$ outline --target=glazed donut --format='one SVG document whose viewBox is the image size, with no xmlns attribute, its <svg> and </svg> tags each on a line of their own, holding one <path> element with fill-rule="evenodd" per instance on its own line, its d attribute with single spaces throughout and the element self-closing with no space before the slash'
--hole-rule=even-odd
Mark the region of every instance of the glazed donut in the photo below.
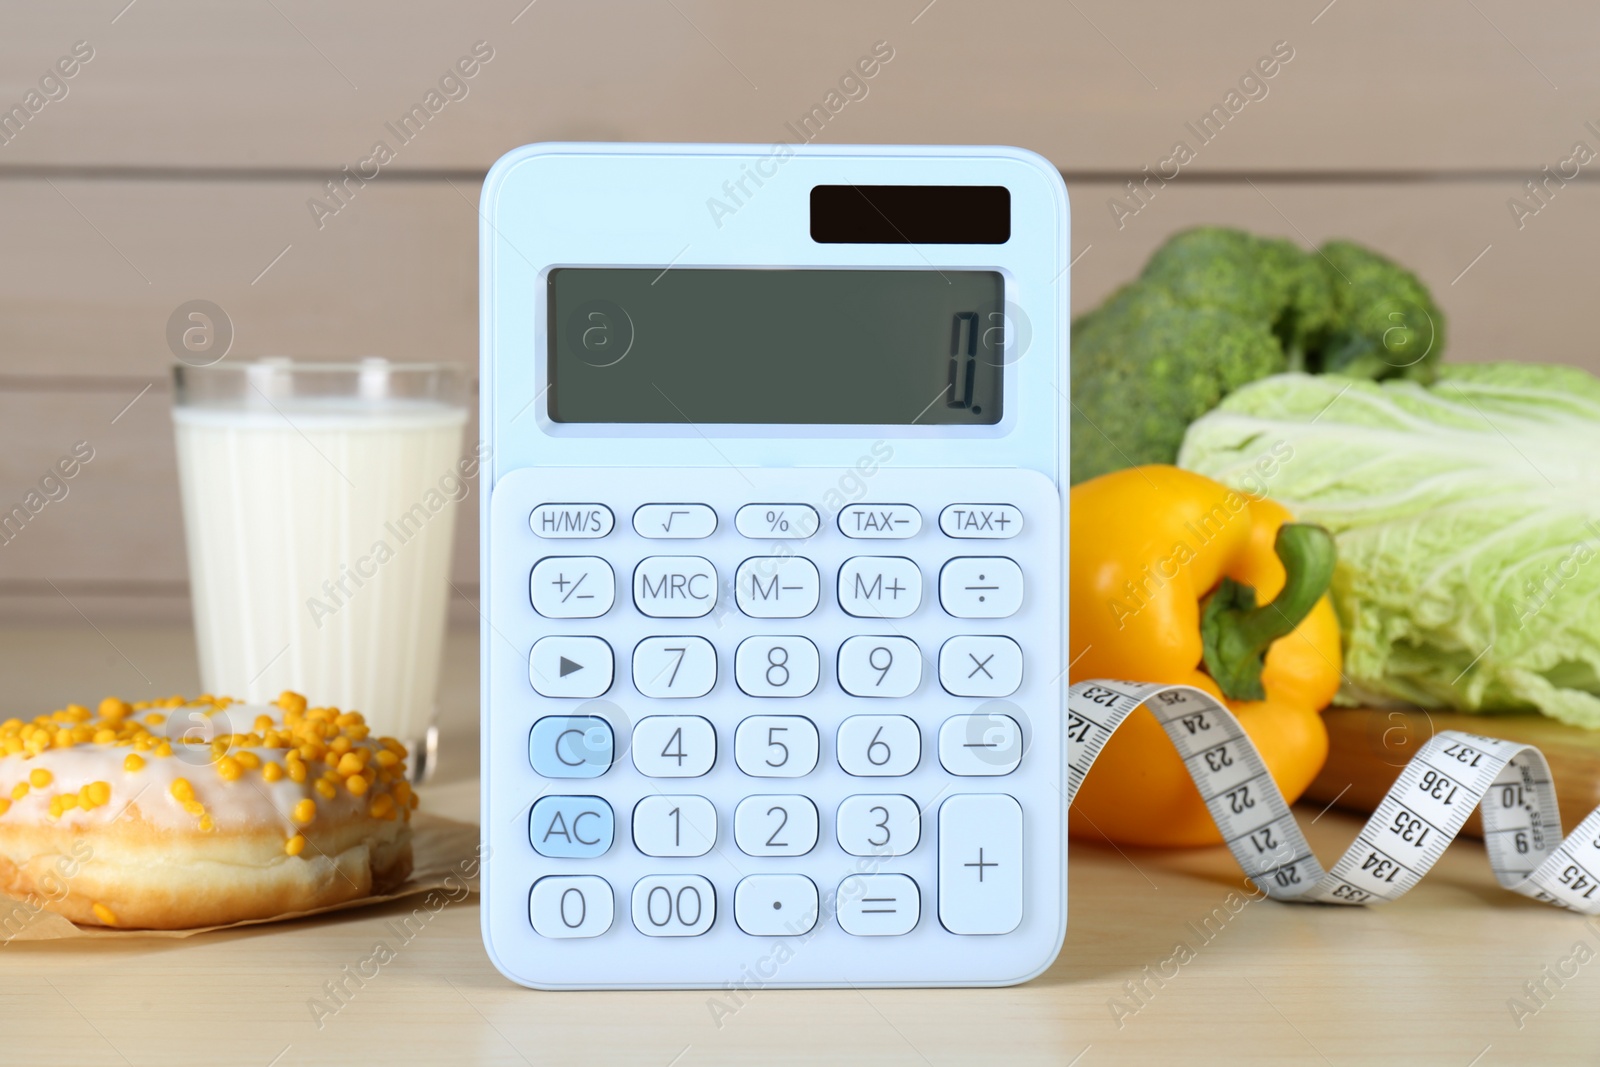
<svg viewBox="0 0 1600 1067">
<path fill-rule="evenodd" d="M 26 722 L 13 718 L 0 724 L 0 891 L 84 924 L 126 928 L 175 929 L 219 925 L 316 909 L 388 890 L 402 883 L 411 871 L 410 815 L 417 802 L 405 774 L 405 748 L 393 739 L 371 737 L 360 713 L 308 706 L 303 696 L 286 692 L 272 705 L 254 705 L 208 696 L 131 704 L 108 697 L 95 712 L 76 704 Z"/>
</svg>

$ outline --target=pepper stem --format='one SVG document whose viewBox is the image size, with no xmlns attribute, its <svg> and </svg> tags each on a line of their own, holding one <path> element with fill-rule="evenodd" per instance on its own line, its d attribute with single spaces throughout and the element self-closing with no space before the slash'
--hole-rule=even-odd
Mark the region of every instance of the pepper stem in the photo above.
<svg viewBox="0 0 1600 1067">
<path fill-rule="evenodd" d="M 1225 577 L 1204 606 L 1201 623 L 1204 665 L 1226 697 L 1236 700 L 1263 700 L 1265 695 L 1261 680 L 1265 654 L 1272 643 L 1293 631 L 1306 617 L 1329 587 L 1336 559 L 1334 538 L 1322 527 L 1309 524 L 1289 523 L 1279 528 L 1274 548 L 1286 571 L 1286 581 L 1279 595 L 1268 604 L 1257 606 L 1255 589 Z"/>
</svg>

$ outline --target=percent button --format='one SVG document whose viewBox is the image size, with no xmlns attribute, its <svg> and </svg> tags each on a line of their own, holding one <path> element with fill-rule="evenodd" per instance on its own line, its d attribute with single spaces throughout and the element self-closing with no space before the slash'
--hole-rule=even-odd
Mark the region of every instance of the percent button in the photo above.
<svg viewBox="0 0 1600 1067">
<path fill-rule="evenodd" d="M 807 539 L 814 535 L 819 527 L 818 513 L 811 506 L 803 504 L 749 504 L 740 508 L 736 514 L 735 527 L 743 537 L 758 539 Z"/>
</svg>

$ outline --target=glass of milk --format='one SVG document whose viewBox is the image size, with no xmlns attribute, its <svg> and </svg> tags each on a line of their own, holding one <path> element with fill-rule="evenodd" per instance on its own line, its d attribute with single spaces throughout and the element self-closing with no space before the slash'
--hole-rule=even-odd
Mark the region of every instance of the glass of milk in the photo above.
<svg viewBox="0 0 1600 1067">
<path fill-rule="evenodd" d="M 213 693 L 254 701 L 273 701 L 283 689 L 303 693 L 311 703 L 362 712 L 376 734 L 398 738 L 411 750 L 410 772 L 420 781 L 434 765 L 437 735 L 433 722 L 447 613 L 451 551 L 457 513 L 478 473 L 479 451 L 462 454 L 467 390 L 463 374 L 448 365 L 401 364 L 373 358 L 346 363 L 313 363 L 274 358 L 175 368 L 175 431 L 202 684 Z"/>
</svg>

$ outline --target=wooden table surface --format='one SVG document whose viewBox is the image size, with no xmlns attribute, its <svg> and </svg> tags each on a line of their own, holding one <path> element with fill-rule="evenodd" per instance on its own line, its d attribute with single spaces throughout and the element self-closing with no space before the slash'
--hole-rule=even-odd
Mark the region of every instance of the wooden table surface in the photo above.
<svg viewBox="0 0 1600 1067">
<path fill-rule="evenodd" d="M 1594 1063 L 1600 1046 L 1600 926 L 1498 889 L 1476 841 L 1460 841 L 1414 893 L 1387 908 L 1345 909 L 1249 902 L 1231 857 L 1222 849 L 1164 852 L 1073 846 L 1070 863 L 1071 921 L 1061 957 L 1044 976 L 1020 988 L 968 990 L 755 991 L 718 1021 L 711 992 L 545 993 L 516 988 L 492 969 L 480 945 L 476 897 L 448 906 L 407 942 L 388 924 L 411 909 L 402 903 L 332 917 L 173 940 L 17 943 L 0 946 L 0 1062 L 23 1064 L 172 1064 L 610 1063 L 681 1067 L 703 1064 L 873 1063 L 876 1067 L 984 1062 L 1066 1065 L 1169 1062 L 1468 1065 Z M 83 628 L 0 630 L 0 677 L 6 680 L 5 714 L 36 713 L 69 700 L 195 690 L 192 637 L 183 628 Z M 451 634 L 443 697 L 443 755 L 439 777 L 423 794 L 426 809 L 475 820 L 477 743 L 476 634 Z M 313 1004 L 382 941 L 394 958 L 320 1023 Z M 1302 808 L 1310 839 L 1326 864 L 1354 836 L 1359 823 L 1338 813 Z M 1519 1026 L 1511 1001 L 1526 1005 Z"/>
</svg>

